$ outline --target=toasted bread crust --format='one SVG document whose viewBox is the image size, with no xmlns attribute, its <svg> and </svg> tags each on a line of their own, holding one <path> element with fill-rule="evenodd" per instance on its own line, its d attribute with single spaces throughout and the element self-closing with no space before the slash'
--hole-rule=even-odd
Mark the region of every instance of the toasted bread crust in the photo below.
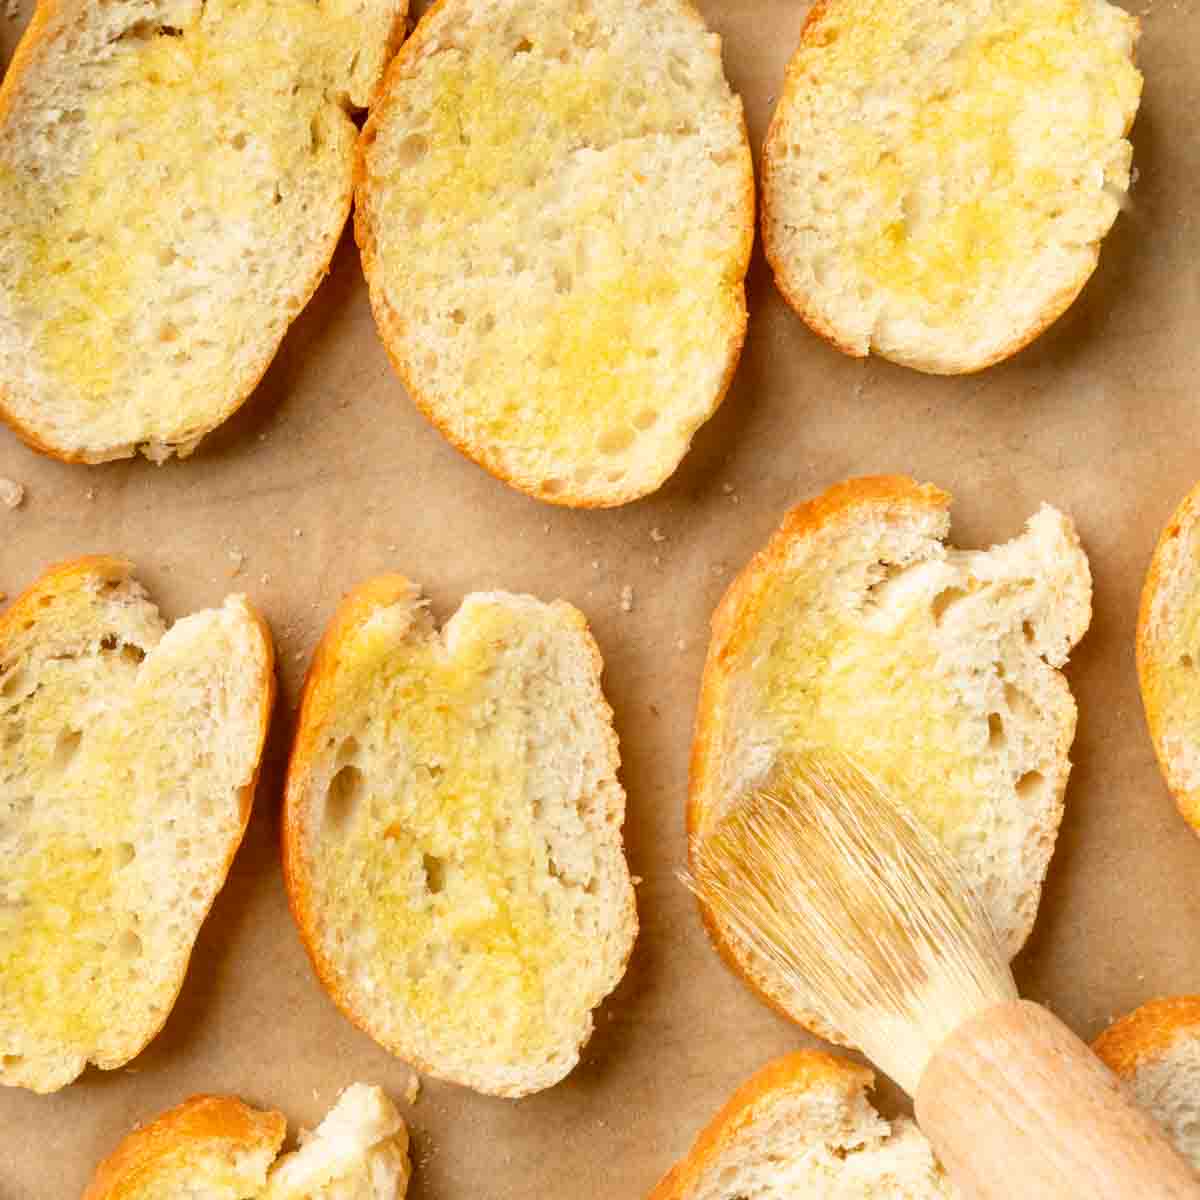
<svg viewBox="0 0 1200 1200">
<path fill-rule="evenodd" d="M 308 833 L 305 794 L 311 766 L 335 703 L 333 684 L 343 643 L 378 610 L 407 599 L 414 604 L 419 593 L 415 585 L 400 574 L 387 574 L 364 582 L 344 599 L 317 646 L 305 680 L 297 724 L 296 738 L 289 757 L 280 834 L 284 881 L 290 908 L 302 942 L 319 982 L 336 1005 L 354 1025 L 421 1073 L 479 1090 L 478 1083 L 426 1061 L 409 1046 L 383 1041 L 370 1017 L 358 1011 L 338 983 L 336 970 L 321 948 L 317 930 L 316 902 L 304 862 L 304 847 Z M 601 693 L 608 770 L 616 778 L 620 760 L 617 735 L 612 726 L 612 708 Z M 632 891 L 622 919 L 631 930 L 618 976 L 624 973 L 635 942 L 639 924 Z M 598 679 L 604 663 L 594 638 L 584 621 L 580 630 Z M 528 1094 L 528 1087 L 488 1088 L 488 1093 L 511 1099 Z"/>
<path fill-rule="evenodd" d="M 59 17 L 74 0 L 39 0 L 29 23 L 16 48 L 7 71 L 0 80 L 0 136 L 26 75 L 42 56 L 54 53 L 54 37 L 60 26 Z M 8 404 L 8 389 L 0 379 L 0 420 L 33 450 L 66 463 L 96 464 L 136 456 L 140 445 L 116 445 L 74 451 L 51 444 L 17 417 Z M 351 209 L 354 190 L 352 174 L 339 198 L 340 218 L 329 230 L 316 269 L 295 289 L 293 313 L 288 327 L 300 316 L 329 272 Z M 254 393 L 282 344 L 282 334 L 278 342 L 262 354 L 234 389 L 224 408 L 201 429 L 182 434 L 179 442 L 163 444 L 191 447 L 226 422 Z M 401 1 L 388 36 L 387 53 L 389 59 L 403 40 L 407 18 L 408 0 Z M 382 79 L 374 87 L 377 96 L 382 85 Z"/>
<path fill-rule="evenodd" d="M 1138 676 L 1144 709 L 1156 757 L 1163 775 L 1182 815 L 1193 828 L 1200 833 L 1200 790 L 1189 790 L 1179 783 L 1165 747 L 1166 713 L 1156 697 L 1160 694 L 1156 685 L 1161 668 L 1154 651 L 1153 610 L 1161 588 L 1171 587 L 1172 581 L 1167 577 L 1170 551 L 1175 540 L 1200 517 L 1200 483 L 1186 495 L 1170 518 L 1156 543 L 1141 595 L 1135 641 Z"/>
<path fill-rule="evenodd" d="M 370 305 L 390 363 L 418 409 L 456 450 L 506 484 L 540 501 L 563 507 L 594 509 L 618 507 L 656 491 L 678 468 L 679 462 L 672 463 L 659 478 L 644 486 L 619 488 L 601 496 L 576 492 L 569 485 L 559 492 L 545 492 L 539 480 L 517 477 L 503 463 L 490 443 L 460 437 L 444 414 L 438 401 L 418 386 L 400 349 L 406 322 L 387 300 L 379 266 L 379 254 L 367 212 L 366 193 L 371 181 L 365 160 L 380 121 L 385 118 L 392 103 L 392 86 L 422 52 L 435 16 L 452 0 L 435 0 L 388 66 L 357 143 L 354 172 L 354 233 L 368 285 Z M 738 106 L 742 140 L 747 149 L 747 164 L 739 207 L 741 244 L 736 274 L 740 302 L 738 324 L 729 330 L 723 376 L 707 411 L 697 423 L 697 430 L 716 413 L 731 387 L 745 341 L 748 319 L 744 280 L 750 264 L 755 233 L 756 190 L 744 109 Z M 708 28 L 692 0 L 676 0 L 680 8 L 706 33 Z M 720 61 L 721 49 L 719 39 L 713 52 Z"/>
<path fill-rule="evenodd" d="M 764 252 L 779 290 L 787 303 L 813 332 L 842 353 L 860 359 L 876 354 L 923 373 L 949 376 L 975 374 L 1008 359 L 1032 343 L 1066 312 L 1078 297 L 1099 264 L 1100 241 L 1092 243 L 1090 261 L 1075 280 L 1048 299 L 1037 316 L 1028 326 L 1015 332 L 1008 342 L 990 355 L 965 365 L 952 366 L 918 355 L 883 354 L 871 347 L 864 353 L 844 342 L 831 324 L 822 317 L 809 297 L 790 282 L 787 259 L 776 236 L 778 227 L 775 172 L 783 156 L 779 146 L 785 116 L 790 98 L 805 85 L 798 60 L 799 50 L 821 42 L 821 26 L 834 0 L 814 0 L 802 27 L 798 49 L 787 65 L 783 86 L 767 132 L 761 162 L 762 184 L 761 217 Z M 1127 136 L 1132 126 L 1131 120 L 1123 132 Z M 1137 29 L 1141 28 L 1141 18 L 1135 18 Z"/>
<path fill-rule="evenodd" d="M 302 868 L 303 848 L 307 832 L 307 808 L 302 800 L 315 751 L 334 704 L 332 684 L 342 643 L 377 610 L 412 596 L 413 584 L 397 573 L 374 578 L 359 586 L 344 599 L 320 640 L 307 671 L 297 720 L 295 739 L 289 756 L 280 829 L 282 867 L 288 902 L 303 945 L 321 985 L 343 1014 L 364 1033 L 372 1034 L 365 1021 L 350 1004 L 338 985 L 333 967 L 322 951 L 317 937 L 314 899 L 307 875 Z M 429 1066 L 412 1056 L 403 1056 L 420 1072 L 429 1073 Z"/>
<path fill-rule="evenodd" d="M 7 610 L 0 614 L 0 647 L 13 629 L 37 618 L 43 597 L 62 594 L 79 586 L 87 577 L 97 577 L 106 582 L 123 583 L 133 576 L 133 563 L 113 556 L 94 555 L 70 560 L 51 567 L 13 601 Z M 235 836 L 231 836 L 224 861 L 219 870 L 220 883 L 213 893 L 213 899 L 200 915 L 197 927 L 198 931 L 223 887 L 248 825 L 261 768 L 262 756 L 276 694 L 274 639 L 265 620 L 248 601 L 242 598 L 242 604 L 259 636 L 263 665 L 254 770 L 248 782 L 239 792 L 239 823 Z M 122 1066 L 138 1055 L 158 1034 L 166 1022 L 182 989 L 190 961 L 190 953 L 182 964 L 162 1011 L 162 1019 L 145 1030 L 140 1041 L 111 1056 L 100 1055 L 89 1060 L 101 1069 L 110 1070 Z"/>
<path fill-rule="evenodd" d="M 689 789 L 686 810 L 689 861 L 694 868 L 695 839 L 701 834 L 709 817 L 703 798 L 711 790 L 710 767 L 715 760 L 716 740 L 724 719 L 720 701 L 736 658 L 750 633 L 767 584 L 778 569 L 785 563 L 793 543 L 865 505 L 943 510 L 949 507 L 951 496 L 932 485 L 921 485 L 904 476 L 876 476 L 845 481 L 789 511 L 763 550 L 757 553 L 732 582 L 711 618 L 711 637 L 700 688 L 690 762 Z M 717 953 L 765 1004 L 792 1021 L 798 1018 L 760 988 L 721 930 L 708 907 L 698 901 L 702 921 Z M 814 1014 L 806 1014 L 802 1022 L 828 1039 L 840 1043 L 835 1031 Z"/>
<path fill-rule="evenodd" d="M 861 1090 L 873 1086 L 874 1076 L 870 1069 L 821 1051 L 803 1050 L 768 1063 L 738 1088 L 698 1136 L 685 1157 L 675 1164 L 650 1193 L 648 1200 L 679 1200 L 687 1194 L 715 1157 L 722 1153 L 754 1118 L 760 1105 L 771 1102 L 780 1093 L 801 1092 L 820 1087 L 834 1089 L 849 1104 Z"/>
<path fill-rule="evenodd" d="M 179 1154 L 186 1155 L 193 1143 L 197 1148 L 213 1138 L 235 1143 L 237 1149 L 250 1151 L 268 1145 L 275 1154 L 284 1141 L 287 1121 L 280 1112 L 253 1110 L 234 1096 L 196 1095 L 127 1135 L 110 1155 L 99 1164 L 82 1200 L 120 1200 L 136 1193 L 143 1176 L 165 1156 Z"/>
<path fill-rule="evenodd" d="M 1131 1078 L 1143 1062 L 1156 1057 L 1168 1049 L 1181 1033 L 1200 1029 L 1200 994 L 1151 1000 L 1112 1024 L 1093 1041 L 1092 1050 L 1121 1078 Z"/>
</svg>

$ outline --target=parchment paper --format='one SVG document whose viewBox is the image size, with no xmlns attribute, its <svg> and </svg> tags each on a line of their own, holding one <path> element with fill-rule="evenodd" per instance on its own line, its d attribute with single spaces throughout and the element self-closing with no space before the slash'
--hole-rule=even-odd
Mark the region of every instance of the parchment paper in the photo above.
<svg viewBox="0 0 1200 1200">
<path fill-rule="evenodd" d="M 0 511 L 0 588 L 14 596 L 50 563 L 91 551 L 127 554 L 170 619 L 245 590 L 267 615 L 278 643 L 281 691 L 252 823 L 229 880 L 199 938 L 184 989 L 162 1034 L 126 1070 L 88 1073 L 54 1097 L 0 1091 L 0 1198 L 54 1200 L 80 1195 L 94 1165 L 130 1127 L 197 1091 L 231 1092 L 311 1126 L 348 1082 L 376 1081 L 401 1098 L 410 1072 L 341 1017 L 314 979 L 287 912 L 276 850 L 282 770 L 306 658 L 343 592 L 374 573 L 399 569 L 425 585 L 443 619 L 468 591 L 496 587 L 570 599 L 588 614 L 607 663 L 606 691 L 616 711 L 628 799 L 627 843 L 643 928 L 624 984 L 603 1007 L 580 1067 L 561 1085 L 520 1103 L 497 1100 L 429 1080 L 406 1115 L 414 1132 L 417 1200 L 568 1196 L 575 1200 L 643 1196 L 732 1090 L 766 1060 L 806 1043 L 804 1034 L 766 1009 L 720 965 L 674 872 L 684 859 L 683 810 L 690 731 L 709 617 L 731 575 L 762 544 L 788 507 L 848 475 L 904 471 L 955 493 L 955 541 L 970 547 L 1013 536 L 1043 499 L 1074 514 L 1095 572 L 1095 620 L 1067 672 L 1081 712 L 1066 813 L 1037 928 L 1017 967 L 1020 985 L 1089 1039 L 1114 1016 L 1155 995 L 1200 990 L 1200 842 L 1177 815 L 1155 766 L 1136 688 L 1133 643 L 1137 598 L 1159 528 L 1200 474 L 1200 287 L 1194 214 L 1200 182 L 1200 11 L 1193 0 L 1135 0 L 1144 21 L 1145 100 L 1133 134 L 1139 179 L 1084 294 L 1064 319 L 1011 363 L 959 381 L 926 377 L 880 362 L 853 362 L 821 343 L 782 304 L 759 252 L 749 277 L 750 331 L 735 387 L 671 481 L 655 496 L 618 511 L 575 514 L 523 498 L 459 456 L 417 412 L 390 370 L 370 316 L 356 249 L 344 238 L 330 277 L 292 330 L 255 397 L 190 460 L 157 468 L 142 460 L 87 469 L 42 459 L 0 430 L 0 474 L 27 487 L 23 507 Z M 756 154 L 808 4 L 791 0 L 700 0 L 707 19 L 724 36 L 727 73 L 744 98 Z M 31 6 L 0 24 L 0 61 L 7 63 Z M 625 584 L 635 592 L 631 613 L 619 604 Z"/>
</svg>

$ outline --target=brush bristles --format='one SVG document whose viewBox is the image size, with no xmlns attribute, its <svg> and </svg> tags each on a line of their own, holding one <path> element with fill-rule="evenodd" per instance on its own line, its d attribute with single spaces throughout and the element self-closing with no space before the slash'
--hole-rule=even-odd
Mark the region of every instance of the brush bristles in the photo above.
<svg viewBox="0 0 1200 1200">
<path fill-rule="evenodd" d="M 782 995 L 794 997 L 796 1008 L 815 1010 L 912 1095 L 933 1051 L 961 1022 L 990 1006 L 1018 998 L 1012 977 L 988 917 L 943 848 L 870 778 L 842 758 L 824 754 L 787 759 L 775 771 L 767 787 L 746 797 L 693 845 L 691 876 L 685 879 L 725 929 L 746 947 Z"/>
</svg>

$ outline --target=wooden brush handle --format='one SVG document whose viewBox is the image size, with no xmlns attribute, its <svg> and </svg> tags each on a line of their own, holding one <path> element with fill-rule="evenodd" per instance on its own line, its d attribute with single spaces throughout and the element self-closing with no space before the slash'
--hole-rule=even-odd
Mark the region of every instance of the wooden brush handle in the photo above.
<svg viewBox="0 0 1200 1200">
<path fill-rule="evenodd" d="M 982 1200 L 1200 1200 L 1200 1181 L 1151 1119 L 1125 1098 L 1115 1077 L 1061 1021 L 1035 1003 L 1020 1001 L 995 1007 L 966 1022 L 937 1049 L 920 1082 L 915 1099 L 917 1119 L 950 1174 L 965 1196 Z"/>
</svg>

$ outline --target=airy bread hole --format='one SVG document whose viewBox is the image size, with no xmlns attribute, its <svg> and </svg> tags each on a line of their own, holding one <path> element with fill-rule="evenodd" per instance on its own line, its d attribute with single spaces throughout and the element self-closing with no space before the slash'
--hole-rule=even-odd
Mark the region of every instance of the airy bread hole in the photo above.
<svg viewBox="0 0 1200 1200">
<path fill-rule="evenodd" d="M 141 955 L 143 947 L 140 937 L 132 930 L 126 930 L 120 936 L 117 942 L 117 949 L 120 956 L 125 959 L 134 959 Z"/>
<path fill-rule="evenodd" d="M 446 882 L 445 861 L 433 855 L 424 854 L 422 858 L 422 865 L 427 890 L 434 895 L 440 894 L 444 890 Z"/>
<path fill-rule="evenodd" d="M 82 734 L 79 730 L 69 729 L 60 732 L 56 740 L 53 756 L 53 769 L 58 772 L 62 772 L 66 770 L 77 754 L 82 738 Z"/>
<path fill-rule="evenodd" d="M 122 842 L 117 845 L 116 850 L 116 863 L 118 867 L 123 867 L 131 864 L 136 856 L 136 850 L 133 844 L 128 842 Z"/>
<path fill-rule="evenodd" d="M 5 1069 L 12 1069 L 22 1066 L 25 1060 L 23 1055 L 16 1054 L 5 1054 L 0 1057 L 0 1065 Z"/>
<path fill-rule="evenodd" d="M 633 430 L 626 428 L 618 428 L 606 432 L 597 440 L 597 449 L 604 454 L 618 454 L 629 448 L 633 444 L 636 435 Z"/>
<path fill-rule="evenodd" d="M 248 140 L 245 132 L 239 132 L 230 139 L 231 147 L 239 151 L 245 148 Z"/>
<path fill-rule="evenodd" d="M 1034 770 L 1025 773 L 1016 782 L 1015 789 L 1019 798 L 1024 801 L 1034 800 L 1044 791 L 1047 785 L 1046 777 L 1039 771 Z"/>
<path fill-rule="evenodd" d="M 1022 632 L 1026 641 L 1032 643 L 1035 638 L 1035 631 L 1031 621 L 1027 620 L 1022 623 Z"/>
<path fill-rule="evenodd" d="M 408 225 L 413 229 L 419 229 L 423 224 L 427 215 L 427 209 L 425 205 L 418 203 L 409 206 L 407 214 Z"/>
<path fill-rule="evenodd" d="M 1037 720 L 1040 715 L 1039 709 L 1027 693 L 1010 683 L 1005 683 L 1004 688 L 1004 699 L 1014 717 L 1026 723 Z"/>
<path fill-rule="evenodd" d="M 464 324 L 466 320 L 466 316 L 462 309 L 456 309 L 451 311 L 450 316 L 451 321 L 456 325 L 460 326 Z"/>
<path fill-rule="evenodd" d="M 633 421 L 634 427 L 640 431 L 650 430 L 659 418 L 659 414 L 657 410 L 648 407 L 641 410 L 634 416 Z"/>
<path fill-rule="evenodd" d="M 934 599 L 932 603 L 932 614 L 935 622 L 941 622 L 949 608 L 957 602 L 965 598 L 968 593 L 962 588 L 952 587 L 943 590 Z"/>
<path fill-rule="evenodd" d="M 528 37 L 522 37 L 517 43 L 513 50 L 513 56 L 527 54 L 533 50 L 533 44 Z"/>
<path fill-rule="evenodd" d="M 337 771 L 330 783 L 326 797 L 324 824 L 326 830 L 335 835 L 343 835 L 352 823 L 362 797 L 363 785 L 363 774 L 357 767 L 347 764 Z"/>
<path fill-rule="evenodd" d="M 396 151 L 396 162 L 401 167 L 412 167 L 421 162 L 429 151 L 429 140 L 424 134 L 414 133 L 401 142 Z"/>
<path fill-rule="evenodd" d="M 690 90 L 692 85 L 687 62 L 680 55 L 673 55 L 668 65 L 668 74 L 675 83 L 686 90 Z"/>
<path fill-rule="evenodd" d="M 1180 665 L 1185 668 L 1190 669 L 1194 666 L 1194 660 L 1192 655 L 1188 654 L 1183 654 L 1179 661 Z"/>
<path fill-rule="evenodd" d="M 573 274 L 569 268 L 563 265 L 558 265 L 554 270 L 555 289 L 558 294 L 567 294 L 572 290 L 574 282 Z"/>
<path fill-rule="evenodd" d="M 1006 739 L 1002 719 L 999 713 L 990 713 L 988 719 L 988 727 L 989 731 L 988 742 L 989 747 L 995 749 L 1004 746 Z"/>
</svg>

